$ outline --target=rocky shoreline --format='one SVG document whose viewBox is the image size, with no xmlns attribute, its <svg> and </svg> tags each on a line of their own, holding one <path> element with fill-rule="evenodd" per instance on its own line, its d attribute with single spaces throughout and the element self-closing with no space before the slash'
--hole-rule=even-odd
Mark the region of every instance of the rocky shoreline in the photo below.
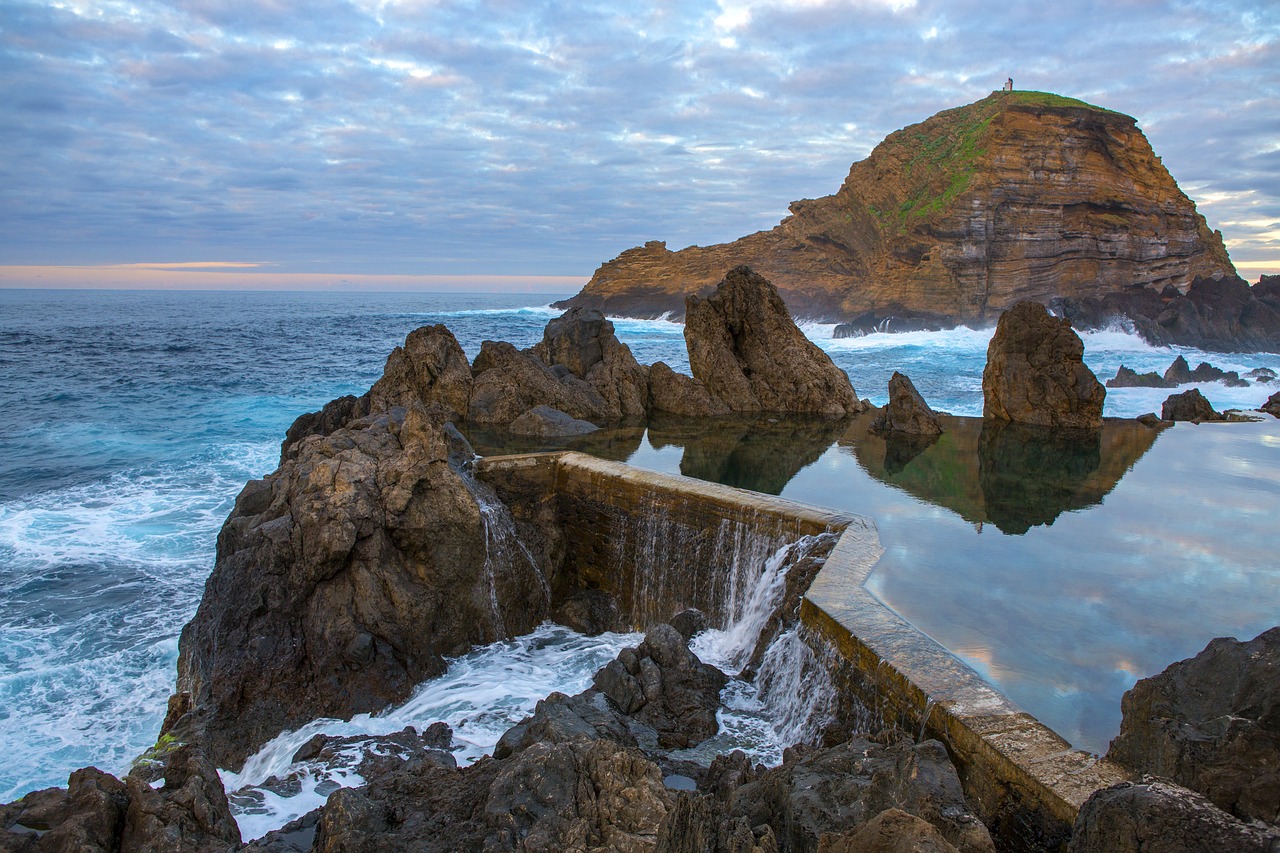
<svg viewBox="0 0 1280 853">
<path fill-rule="evenodd" d="M 995 839 L 966 800 L 964 781 L 941 743 L 898 729 L 863 731 L 851 720 L 829 720 L 774 767 L 752 766 L 742 753 L 722 755 L 705 768 L 670 756 L 715 734 L 724 673 L 698 660 L 687 641 L 710 623 L 726 627 L 726 613 L 667 612 L 640 625 L 638 604 L 602 590 L 588 569 L 566 562 L 565 531 L 550 519 L 556 508 L 533 496 L 517 515 L 474 471 L 474 453 L 454 423 L 555 435 L 657 416 L 710 417 L 727 413 L 803 413 L 837 421 L 866 411 L 845 374 L 799 332 L 773 285 L 746 267 L 732 269 L 714 293 L 688 298 L 686 333 L 693 376 L 639 364 L 600 313 L 577 307 L 548 324 L 542 343 L 526 351 L 488 341 L 471 364 L 443 325 L 418 329 L 389 358 L 382 378 L 363 396 L 338 399 L 289 428 L 277 472 L 246 484 L 218 538 L 217 559 L 198 612 L 182 632 L 177 686 L 158 743 L 123 781 L 89 767 L 72 774 L 68 788 L 38 791 L 0 808 L 0 849 L 18 851 L 584 850 L 749 851 L 920 849 L 974 851 L 1016 848 L 1008 832 Z M 1069 850 L 1268 850 L 1280 835 L 1276 668 L 1280 663 L 1280 628 L 1245 644 L 1218 639 L 1203 653 L 1212 663 L 1185 662 L 1133 688 L 1113 757 L 1129 769 L 1169 779 L 1100 792 L 1081 810 Z M 642 627 L 646 639 L 597 672 L 593 687 L 572 697 L 554 693 L 501 739 L 492 757 L 459 769 L 443 725 L 370 740 L 360 788 L 335 790 L 322 809 L 245 847 L 215 767 L 234 768 L 273 736 L 321 716 L 348 717 L 404 700 L 415 685 L 444 671 L 447 659 L 480 644 L 528 632 L 548 617 L 590 632 Z M 1001 316 L 984 375 L 984 413 L 991 423 L 1075 433 L 1099 430 L 1105 390 L 1083 363 L 1079 337 L 1037 303 L 1024 301 Z M 944 426 L 905 377 L 896 378 L 877 429 L 887 436 L 928 443 Z M 747 675 L 758 669 L 765 645 L 789 626 L 822 555 L 820 551 L 790 566 L 785 595 L 751 643 Z M 324 737 L 304 747 L 306 759 L 322 760 L 345 745 Z M 1189 699 L 1207 691 L 1225 703 L 1202 707 Z M 1184 842 L 1189 826 L 1215 834 Z"/>
</svg>

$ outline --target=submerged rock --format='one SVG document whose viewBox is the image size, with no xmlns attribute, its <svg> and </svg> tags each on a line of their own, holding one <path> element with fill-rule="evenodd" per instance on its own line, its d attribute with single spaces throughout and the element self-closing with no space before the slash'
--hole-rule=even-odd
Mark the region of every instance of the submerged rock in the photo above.
<svg viewBox="0 0 1280 853">
<path fill-rule="evenodd" d="M 1154 371 L 1140 374 L 1122 364 L 1118 369 L 1115 377 L 1106 381 L 1105 387 L 1109 388 L 1118 387 L 1146 387 L 1167 388 L 1176 387 L 1177 383 L 1169 380 Z"/>
<path fill-rule="evenodd" d="M 988 349 L 987 362 L 983 373 L 984 417 L 1045 426 L 1080 428 L 1100 428 L 1106 391 L 1083 361 L 1083 343 L 1071 328 L 1070 321 L 1051 317 L 1040 303 L 1027 301 L 1016 304 L 1002 315 Z"/>
<path fill-rule="evenodd" d="M 1161 418 L 1165 421 L 1187 421 L 1197 423 L 1207 421 L 1220 421 L 1226 419 L 1223 415 L 1214 410 L 1209 402 L 1198 389 L 1193 388 L 1181 393 L 1172 395 L 1166 399 L 1162 406 Z"/>
<path fill-rule="evenodd" d="M 1204 795 L 1221 808 L 1242 819 L 1280 825 L 1280 627 L 1274 628 L 1245 643 L 1229 638 L 1214 639 L 1198 656 L 1173 664 L 1157 676 L 1141 680 L 1123 696 L 1121 732 L 1112 742 L 1107 756 L 1139 772 L 1160 776 Z"/>
<path fill-rule="evenodd" d="M 919 436 L 936 436 L 941 434 L 942 428 L 936 415 L 924 400 L 907 376 L 895 371 L 888 384 L 889 400 L 883 411 L 871 424 L 872 430 Z"/>
<path fill-rule="evenodd" d="M 555 437 L 583 435 L 600 429 L 595 424 L 572 417 L 565 413 L 545 405 L 539 405 L 522 414 L 510 424 L 509 429 L 514 435 L 526 435 L 544 437 Z"/>
<path fill-rule="evenodd" d="M 811 413 L 840 417 L 857 413 L 863 410 L 845 373 L 835 366 L 828 355 L 805 337 L 795 324 L 773 285 L 746 266 L 732 269 L 711 295 L 705 297 L 690 295 L 687 300 L 685 334 L 693 376 L 734 412 L 782 412 Z"/>
</svg>

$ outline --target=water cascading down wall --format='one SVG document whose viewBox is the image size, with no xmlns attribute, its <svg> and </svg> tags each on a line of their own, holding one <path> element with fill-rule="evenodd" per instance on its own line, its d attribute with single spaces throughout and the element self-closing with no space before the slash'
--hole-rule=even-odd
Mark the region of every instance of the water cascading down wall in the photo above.
<svg viewBox="0 0 1280 853">
<path fill-rule="evenodd" d="M 820 661 L 834 688 L 831 716 L 856 730 L 890 728 L 943 741 L 957 767 L 969 801 L 1004 850 L 1053 850 L 1064 846 L 1079 808 L 1093 791 L 1129 777 L 1119 766 L 1076 749 L 985 682 L 976 673 L 873 597 L 863 584 L 883 551 L 874 523 L 869 519 L 683 477 L 655 473 L 576 452 L 491 457 L 475 461 L 475 476 L 492 486 L 520 521 L 539 530 L 557 568 L 552 584 L 557 601 L 584 589 L 600 589 L 614 596 L 626 624 L 639 631 L 693 606 L 705 612 L 712 623 L 724 628 L 739 617 L 744 587 L 754 583 L 766 558 L 787 542 L 824 533 L 838 533 L 838 541 L 800 602 L 800 637 Z"/>
</svg>

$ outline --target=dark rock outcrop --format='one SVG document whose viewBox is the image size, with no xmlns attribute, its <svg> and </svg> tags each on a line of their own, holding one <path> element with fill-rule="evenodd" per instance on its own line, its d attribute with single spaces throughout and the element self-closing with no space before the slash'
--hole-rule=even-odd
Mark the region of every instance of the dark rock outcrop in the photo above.
<svg viewBox="0 0 1280 853">
<path fill-rule="evenodd" d="M 1251 380 L 1261 384 L 1268 384 L 1275 381 L 1278 376 L 1276 371 L 1270 368 L 1265 367 L 1261 367 L 1248 371 L 1243 378 L 1247 380 Z"/>
<path fill-rule="evenodd" d="M 519 416 L 509 425 L 510 432 L 515 435 L 546 437 L 558 437 L 583 435 L 600 429 L 595 424 L 572 417 L 565 413 L 545 405 L 539 405 Z"/>
<path fill-rule="evenodd" d="M 1082 807 L 1074 826 L 1068 853 L 1255 853 L 1273 853 L 1280 845 L 1280 831 L 1242 822 L 1191 790 L 1153 780 L 1139 784 L 1126 783 L 1094 792 Z"/>
<path fill-rule="evenodd" d="M 882 812 L 874 818 L 855 829 L 842 834 L 824 833 L 819 840 L 818 853 L 955 853 L 956 849 L 935 826 L 922 819 L 896 808 L 891 808 Z"/>
<path fill-rule="evenodd" d="M 409 333 L 403 346 L 395 348 L 387 358 L 382 375 L 367 392 L 368 412 L 381 412 L 397 407 L 409 407 L 416 403 L 426 405 L 435 404 L 448 420 L 458 420 L 467 414 L 472 383 L 471 367 L 462 348 L 446 325 L 437 325 L 419 328 Z"/>
<path fill-rule="evenodd" d="M 506 425 L 536 406 L 545 405 L 582 420 L 598 423 L 608 421 L 609 404 L 591 384 L 576 376 L 566 367 L 551 368 L 532 351 L 520 351 L 508 342 L 485 341 L 472 365 L 474 379 L 466 420 L 479 425 Z"/>
<path fill-rule="evenodd" d="M 623 628 L 620 610 L 616 598 L 604 590 L 586 589 L 575 593 L 558 605 L 552 615 L 554 621 L 581 633 L 593 636 L 609 631 Z"/>
<path fill-rule="evenodd" d="M 475 644 L 531 630 L 550 609 L 539 566 L 531 565 L 523 549 L 504 549 L 483 517 L 475 485 L 456 471 L 457 461 L 471 454 L 452 450 L 444 429 L 418 405 L 363 418 L 327 436 L 306 437 L 275 474 L 246 484 L 218 538 L 217 561 L 197 614 L 181 633 L 178 690 L 191 695 L 189 718 L 197 719 L 203 745 L 220 767 L 235 767 L 252 750 L 279 732 L 321 716 L 347 717 L 405 699 L 413 685 L 444 670 L 444 656 L 462 653 Z M 498 589 L 491 598 L 489 577 Z"/>
<path fill-rule="evenodd" d="M 690 296 L 687 303 L 685 334 L 693 376 L 734 412 L 781 412 L 809 413 L 840 417 L 864 410 L 845 374 L 797 328 L 773 285 L 749 268 L 740 266 L 730 271 L 712 294 L 706 297 Z"/>
<path fill-rule="evenodd" d="M 1224 371 L 1205 362 L 1201 362 L 1195 370 L 1191 370 L 1184 356 L 1179 355 L 1165 372 L 1164 377 L 1171 387 L 1194 382 L 1221 382 L 1229 387 L 1248 387 L 1250 383 L 1241 379 L 1237 371 Z"/>
<path fill-rule="evenodd" d="M 649 402 L 649 369 L 638 363 L 627 346 L 617 339 L 613 324 L 598 311 L 584 308 L 574 308 L 547 323 L 542 342 L 533 348 L 535 353 L 552 368 L 563 366 L 573 375 L 591 385 L 605 401 L 604 418 L 610 421 L 645 416 Z"/>
<path fill-rule="evenodd" d="M 713 395 L 701 381 L 675 371 L 664 362 L 659 361 L 650 366 L 650 408 L 655 411 L 690 417 L 705 417 L 730 414 L 730 407 L 724 401 Z"/>
<path fill-rule="evenodd" d="M 1100 428 L 1105 389 L 1083 361 L 1083 344 L 1068 320 L 1052 317 L 1040 303 L 1025 301 L 1012 307 L 1001 316 L 989 346 L 986 366 L 983 373 L 984 417 L 1045 426 L 1079 428 Z"/>
<path fill-rule="evenodd" d="M 1161 419 L 1168 421 L 1187 421 L 1197 423 L 1207 421 L 1219 421 L 1227 419 L 1215 410 L 1209 402 L 1198 389 L 1193 388 L 1178 394 L 1170 395 L 1164 402 L 1162 406 Z"/>
<path fill-rule="evenodd" d="M 1229 638 L 1214 639 L 1198 656 L 1173 664 L 1157 676 L 1141 680 L 1123 696 L 1121 732 L 1111 743 L 1107 756 L 1137 771 L 1165 778 L 1202 794 L 1221 808 L 1241 818 L 1280 825 L 1280 627 L 1274 628 L 1245 643 Z"/>
<path fill-rule="evenodd" d="M 936 415 L 924 400 L 907 376 L 895 371 L 888 384 L 889 400 L 884 410 L 871 424 L 872 430 L 916 436 L 937 436 L 943 431 Z"/>
<path fill-rule="evenodd" d="M 1271 395 L 1266 402 L 1260 408 L 1261 411 L 1268 413 L 1280 419 L 1280 392 Z"/>
<path fill-rule="evenodd" d="M 1105 387 L 1110 388 L 1139 387 L 1146 387 L 1167 388 L 1176 387 L 1178 383 L 1170 381 L 1163 376 L 1153 371 L 1141 374 L 1121 364 L 1114 378 L 1105 381 Z"/>
</svg>

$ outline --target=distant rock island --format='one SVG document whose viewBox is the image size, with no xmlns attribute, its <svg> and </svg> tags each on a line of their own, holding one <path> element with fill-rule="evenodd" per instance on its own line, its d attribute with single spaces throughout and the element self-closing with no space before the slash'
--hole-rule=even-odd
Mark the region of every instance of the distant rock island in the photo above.
<svg viewBox="0 0 1280 853">
<path fill-rule="evenodd" d="M 792 202 L 790 215 L 775 227 L 723 244 L 670 251 L 662 241 L 651 241 L 603 264 L 580 293 L 556 307 L 592 307 L 616 316 L 683 318 L 685 295 L 709 293 L 731 268 L 746 264 L 775 284 L 794 317 L 844 324 L 844 334 L 989 325 L 1015 302 L 1031 299 L 1054 307 L 1078 326 L 1100 325 L 1124 314 L 1149 341 L 1250 350 L 1280 345 L 1280 287 L 1265 288 L 1266 300 L 1237 277 L 1219 232 L 1212 231 L 1155 154 L 1134 118 L 1069 98 L 1041 92 L 1002 91 L 890 134 L 865 160 L 855 163 L 835 195 Z"/>
</svg>

